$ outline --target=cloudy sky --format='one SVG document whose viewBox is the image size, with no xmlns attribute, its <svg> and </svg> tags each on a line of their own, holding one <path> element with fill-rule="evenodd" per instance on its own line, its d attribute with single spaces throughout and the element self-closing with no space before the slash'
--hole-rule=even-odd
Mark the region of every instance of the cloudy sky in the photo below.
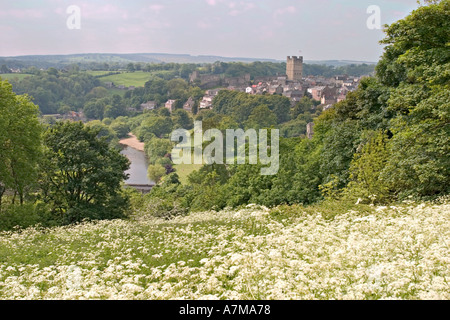
<svg viewBox="0 0 450 320">
<path fill-rule="evenodd" d="M 416 0 L 145 0 L 0 0 L 0 56 L 40 54 L 100 53 L 170 53 L 200 55 L 217 55 L 231 57 L 267 58 L 284 60 L 287 55 L 303 55 L 306 60 L 319 60 L 336 59 L 377 61 L 382 52 L 382 46 L 377 42 L 383 38 L 383 30 L 367 28 L 367 21 L 371 15 L 366 9 L 373 4 L 380 8 L 381 24 L 388 24 L 404 17 L 418 6 Z M 73 22 L 66 10 L 71 4 L 80 8 L 80 29 L 68 29 L 67 19 Z"/>
</svg>

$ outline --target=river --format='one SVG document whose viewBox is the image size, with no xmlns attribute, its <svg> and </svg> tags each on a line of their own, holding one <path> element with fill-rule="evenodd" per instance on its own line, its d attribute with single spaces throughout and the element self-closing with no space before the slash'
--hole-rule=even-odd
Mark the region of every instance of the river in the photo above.
<svg viewBox="0 0 450 320">
<path fill-rule="evenodd" d="M 147 178 L 147 174 L 148 162 L 144 152 L 133 148 L 124 144 L 122 149 L 121 154 L 125 155 L 130 161 L 130 168 L 124 173 L 129 174 L 129 178 L 124 183 L 128 184 L 154 185 L 154 182 Z"/>
</svg>

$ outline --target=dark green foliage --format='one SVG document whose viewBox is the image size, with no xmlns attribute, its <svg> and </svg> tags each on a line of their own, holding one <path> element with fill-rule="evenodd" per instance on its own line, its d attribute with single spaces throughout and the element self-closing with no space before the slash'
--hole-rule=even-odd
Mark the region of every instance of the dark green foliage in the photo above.
<svg viewBox="0 0 450 320">
<path fill-rule="evenodd" d="M 277 124 L 285 122 L 290 119 L 289 113 L 290 109 L 290 100 L 286 97 L 274 95 L 250 95 L 245 93 L 225 90 L 223 90 L 213 99 L 213 108 L 216 113 L 232 116 L 235 121 L 242 126 L 248 120 L 254 109 L 262 105 L 267 106 L 270 111 L 276 116 L 276 122 Z"/>
<path fill-rule="evenodd" d="M 245 123 L 245 128 L 252 128 L 256 130 L 264 128 L 269 128 L 277 124 L 277 118 L 273 112 L 269 109 L 267 105 L 261 105 L 254 108 Z"/>
<path fill-rule="evenodd" d="M 35 169 L 41 157 L 41 139 L 42 127 L 38 119 L 38 107 L 31 102 L 29 97 L 25 95 L 19 96 L 12 91 L 12 86 L 6 81 L 0 80 L 0 210 L 1 212 L 2 197 L 6 191 L 13 193 L 12 203 L 14 203 L 17 195 L 20 204 L 22 205 L 28 192 L 32 189 L 36 181 L 37 173 Z"/>
<path fill-rule="evenodd" d="M 127 122 L 123 121 L 114 121 L 110 126 L 110 128 L 114 131 L 118 138 L 123 138 L 127 137 L 128 133 L 130 132 L 130 128 Z"/>
<path fill-rule="evenodd" d="M 280 129 L 280 136 L 285 138 L 298 137 L 306 134 L 306 129 L 307 123 L 306 121 L 299 118 L 298 118 L 285 123 L 284 123 Z"/>
<path fill-rule="evenodd" d="M 118 150 L 109 148 L 108 144 L 104 138 L 98 138 L 99 131 L 86 126 L 79 122 L 72 123 L 68 122 L 60 122 L 48 129 L 44 136 L 45 154 L 41 179 L 42 197 L 44 201 L 52 204 L 53 212 L 63 223 L 71 223 L 80 221 L 84 219 L 110 219 L 124 217 L 128 206 L 128 199 L 121 193 L 121 182 L 127 177 L 123 172 L 129 168 L 129 160 L 120 154 Z"/>
<path fill-rule="evenodd" d="M 189 115 L 187 111 L 183 110 L 176 110 L 172 113 L 173 121 L 173 125 L 174 129 L 182 128 L 183 129 L 189 130 L 193 128 L 193 121 L 191 117 Z"/>
<path fill-rule="evenodd" d="M 40 212 L 38 212 L 37 206 L 32 203 L 26 203 L 20 206 L 11 204 L 4 205 L 0 213 L 0 231 L 5 231 L 12 230 L 18 227 L 22 228 L 26 228 L 43 222 Z"/>
<path fill-rule="evenodd" d="M 387 33 L 385 54 L 378 65 L 376 77 L 363 78 L 357 91 L 348 94 L 347 98 L 314 119 L 314 135 L 312 139 L 280 139 L 280 168 L 275 176 L 261 176 L 259 165 L 226 166 L 226 180 L 220 181 L 215 170 L 191 175 L 198 180 L 189 181 L 192 188 L 189 194 L 191 206 L 200 209 L 217 208 L 255 203 L 270 206 L 296 203 L 311 204 L 323 200 L 343 197 L 353 202 L 357 196 L 367 201 L 381 203 L 402 199 L 408 196 L 431 198 L 446 194 L 450 191 L 450 100 L 449 69 L 450 53 L 448 49 L 450 0 L 421 7 L 406 18 L 387 28 Z M 256 126 L 260 124 L 267 125 L 278 104 L 283 102 L 276 96 L 251 96 L 236 92 L 221 91 L 213 102 L 216 113 L 230 116 L 240 125 Z M 282 123 L 281 134 L 286 137 L 303 134 L 307 123 L 313 120 L 314 106 L 307 97 L 290 110 L 290 115 L 296 119 L 289 122 L 277 116 L 277 124 Z M 201 119 L 217 127 L 223 118 L 210 112 L 200 114 Z M 216 196 L 224 194 L 225 200 Z"/>
<path fill-rule="evenodd" d="M 169 175 L 165 176 L 163 181 L 158 185 L 154 186 L 149 194 L 145 195 L 142 206 L 137 210 L 138 214 L 145 217 L 147 215 L 168 219 L 173 217 L 187 214 L 189 209 L 186 203 L 187 195 L 186 197 L 187 188 L 182 186 L 176 173 L 170 173 Z"/>
<path fill-rule="evenodd" d="M 163 158 L 166 154 L 170 153 L 173 147 L 172 143 L 170 140 L 164 139 L 160 139 L 155 137 L 145 143 L 145 151 L 150 164 L 155 164 L 158 159 Z"/>
<path fill-rule="evenodd" d="M 323 179 L 322 183 L 327 183 L 336 176 L 338 179 L 338 188 L 344 188 L 349 181 L 349 167 L 354 154 L 356 151 L 360 141 L 361 128 L 358 122 L 353 120 L 345 120 L 347 121 L 332 124 L 329 128 L 322 142 L 323 143 L 323 147 L 320 158 L 320 171 Z"/>
<path fill-rule="evenodd" d="M 98 79 L 85 73 L 61 73 L 53 68 L 46 72 L 40 72 L 32 77 L 27 77 L 19 81 L 12 81 L 14 91 L 19 94 L 26 93 L 33 97 L 33 102 L 37 104 L 43 114 L 53 114 L 57 113 L 60 106 L 65 105 L 71 106 L 72 110 L 77 110 L 82 109 L 84 104 L 91 98 L 87 95 L 96 87 L 99 87 L 100 83 Z"/>
<path fill-rule="evenodd" d="M 172 132 L 173 123 L 171 117 L 164 117 L 159 116 L 155 117 L 150 117 L 144 120 L 139 128 L 136 133 L 140 140 L 146 140 L 146 135 L 151 134 L 157 137 L 162 137 L 167 135 Z"/>
<path fill-rule="evenodd" d="M 391 188 L 389 183 L 383 175 L 383 171 L 387 164 L 391 152 L 388 148 L 388 138 L 385 132 L 381 131 L 368 131 L 363 136 L 365 142 L 361 149 L 356 153 L 349 169 L 351 182 L 348 184 L 349 191 L 354 198 L 370 199 L 372 203 L 375 202 L 381 203 L 392 198 Z"/>
<path fill-rule="evenodd" d="M 229 177 L 229 173 L 225 166 L 220 164 L 214 164 L 210 165 L 205 165 L 198 171 L 191 173 L 188 177 L 190 184 L 192 188 L 187 196 L 189 201 L 188 204 L 191 211 L 203 211 L 213 209 L 217 210 L 225 207 L 227 198 L 226 193 L 223 187 Z"/>
</svg>

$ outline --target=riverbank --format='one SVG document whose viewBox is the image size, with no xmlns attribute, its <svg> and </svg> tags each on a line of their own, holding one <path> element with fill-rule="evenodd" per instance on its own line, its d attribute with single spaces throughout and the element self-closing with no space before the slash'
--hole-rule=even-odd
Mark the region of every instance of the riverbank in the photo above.
<svg viewBox="0 0 450 320">
<path fill-rule="evenodd" d="M 120 144 L 125 145 L 140 151 L 144 151 L 144 143 L 140 141 L 139 140 L 136 136 L 131 133 L 129 133 L 129 137 L 127 138 L 121 139 L 119 142 Z"/>
</svg>

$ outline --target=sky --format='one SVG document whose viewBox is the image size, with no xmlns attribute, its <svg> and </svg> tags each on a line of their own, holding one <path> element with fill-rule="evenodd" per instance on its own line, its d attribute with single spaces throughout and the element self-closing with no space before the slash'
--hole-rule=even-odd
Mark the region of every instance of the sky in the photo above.
<svg viewBox="0 0 450 320">
<path fill-rule="evenodd" d="M 378 43 L 384 36 L 382 29 L 377 29 L 374 11 L 366 12 L 373 4 L 379 8 L 381 26 L 392 23 L 407 16 L 410 12 L 418 7 L 417 0 L 145 0 L 0 0 L 0 56 L 88 53 L 163 53 L 255 58 L 285 60 L 286 56 L 301 55 L 306 60 L 341 60 L 378 61 L 384 47 Z M 80 9 L 78 17 L 73 11 L 67 12 L 69 6 L 75 6 Z M 367 24 L 368 19 L 374 27 L 370 29 Z"/>
</svg>

